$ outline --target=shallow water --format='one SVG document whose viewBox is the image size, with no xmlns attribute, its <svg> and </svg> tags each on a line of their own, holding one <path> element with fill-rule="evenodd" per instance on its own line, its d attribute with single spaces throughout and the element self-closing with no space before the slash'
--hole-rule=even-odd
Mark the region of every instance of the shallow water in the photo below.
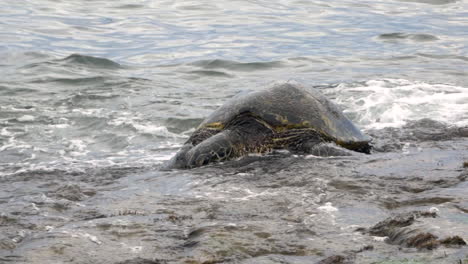
<svg viewBox="0 0 468 264">
<path fill-rule="evenodd" d="M 395 213 L 436 208 L 440 217 L 419 222 L 423 229 L 440 236 L 457 235 L 468 241 L 467 169 L 462 166 L 468 159 L 468 52 L 467 43 L 468 5 L 466 1 L 385 1 L 183 1 L 121 1 L 117 3 L 106 1 L 7 1 L 0 4 L 0 137 L 0 262 L 23 263 L 67 262 L 78 263 L 314 263 L 333 255 L 348 256 L 354 263 L 451 263 L 468 262 L 468 248 L 440 248 L 430 251 L 391 245 L 355 229 L 368 228 Z M 161 164 L 173 155 L 205 117 L 237 93 L 260 89 L 285 81 L 295 81 L 320 90 L 341 108 L 351 120 L 374 139 L 374 152 L 370 155 L 323 158 L 311 156 L 297 156 L 282 152 L 256 156 L 187 171 L 158 171 Z M 374 249 L 357 252 L 370 244 Z"/>
</svg>

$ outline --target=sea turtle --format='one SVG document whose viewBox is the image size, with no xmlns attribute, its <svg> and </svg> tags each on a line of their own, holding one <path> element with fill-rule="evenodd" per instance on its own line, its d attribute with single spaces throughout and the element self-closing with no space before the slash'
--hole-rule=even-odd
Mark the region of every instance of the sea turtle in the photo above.
<svg viewBox="0 0 468 264">
<path fill-rule="evenodd" d="M 177 154 L 166 164 L 165 168 L 190 168 L 202 166 L 214 162 L 227 160 L 243 156 L 250 153 L 265 153 L 275 149 L 286 149 L 292 152 L 307 153 L 312 153 L 320 146 L 333 144 L 336 148 L 345 149 L 366 153 L 370 152 L 370 138 L 362 134 L 358 128 L 348 119 L 341 112 L 337 107 L 316 90 L 303 88 L 300 84 L 285 83 L 276 85 L 268 89 L 249 93 L 236 96 L 215 111 L 203 121 Z"/>
</svg>

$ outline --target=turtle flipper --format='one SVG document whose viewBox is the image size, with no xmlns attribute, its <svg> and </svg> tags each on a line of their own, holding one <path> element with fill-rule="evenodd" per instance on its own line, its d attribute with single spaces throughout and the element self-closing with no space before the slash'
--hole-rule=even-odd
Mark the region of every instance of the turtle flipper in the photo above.
<svg viewBox="0 0 468 264">
<path fill-rule="evenodd" d="M 303 154 L 309 154 L 317 156 L 350 156 L 353 152 L 338 145 L 334 143 L 332 139 L 325 137 L 320 133 L 312 129 L 295 129 L 283 132 L 276 141 L 280 142 L 285 145 L 279 145 L 280 148 L 286 148 L 294 153 Z"/>
<path fill-rule="evenodd" d="M 323 143 L 313 144 L 305 144 L 309 146 L 307 146 L 307 150 L 303 152 L 316 156 L 328 157 L 331 156 L 351 156 L 357 153 L 347 149 L 335 144 L 336 143 L 330 142 L 321 142 Z"/>
</svg>

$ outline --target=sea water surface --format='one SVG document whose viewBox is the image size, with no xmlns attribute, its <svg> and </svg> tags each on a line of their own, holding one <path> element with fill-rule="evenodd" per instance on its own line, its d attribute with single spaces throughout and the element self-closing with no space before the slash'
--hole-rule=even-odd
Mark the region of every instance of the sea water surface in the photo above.
<svg viewBox="0 0 468 264">
<path fill-rule="evenodd" d="M 468 263 L 467 246 L 423 249 L 388 243 L 384 238 L 357 231 L 370 227 L 395 214 L 417 210 L 438 212 L 434 220 L 420 220 L 420 229 L 440 237 L 457 235 L 468 242 L 468 164 L 468 105 L 468 2 L 464 0 L 288 1 L 171 1 L 97 1 L 8 0 L 0 2 L 0 263 Z M 352 121 L 373 139 L 373 154 L 347 157 L 298 156 L 283 151 L 185 171 L 159 171 L 160 166 L 174 155 L 202 120 L 230 98 L 241 92 L 260 90 L 281 82 L 297 82 L 309 89 L 318 89 L 341 108 Z"/>
</svg>

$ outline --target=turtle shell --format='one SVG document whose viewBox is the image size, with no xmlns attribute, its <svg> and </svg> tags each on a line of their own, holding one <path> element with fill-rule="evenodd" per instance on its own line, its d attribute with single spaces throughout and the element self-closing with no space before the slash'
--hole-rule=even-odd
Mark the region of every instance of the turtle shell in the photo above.
<svg viewBox="0 0 468 264">
<path fill-rule="evenodd" d="M 284 84 L 276 85 L 268 89 L 264 90 L 241 94 L 234 97 L 215 111 L 200 124 L 199 129 L 204 128 L 218 129 L 222 130 L 228 122 L 243 113 L 250 113 L 262 119 L 274 129 L 278 131 L 287 129 L 302 128 L 310 128 L 315 130 L 334 141 L 338 144 L 351 149 L 358 147 L 363 144 L 368 144 L 372 139 L 365 135 L 347 118 L 343 114 L 338 108 L 318 91 L 314 89 L 306 89 L 296 84 L 286 83 Z"/>
</svg>

